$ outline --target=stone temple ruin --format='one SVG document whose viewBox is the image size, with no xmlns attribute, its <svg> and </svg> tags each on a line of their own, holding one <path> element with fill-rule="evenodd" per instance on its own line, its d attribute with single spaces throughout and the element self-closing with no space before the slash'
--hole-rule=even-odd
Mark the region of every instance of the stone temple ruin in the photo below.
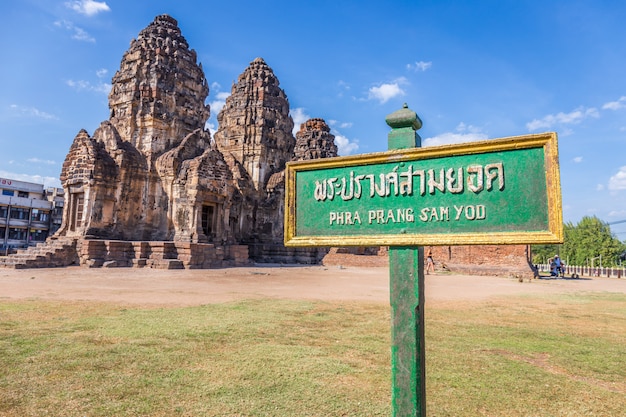
<svg viewBox="0 0 626 417">
<path fill-rule="evenodd" d="M 102 123 L 91 136 L 83 129 L 76 135 L 64 162 L 60 177 L 65 193 L 65 210 L 61 227 L 47 245 L 47 252 L 39 254 L 39 261 L 49 266 L 76 263 L 91 266 L 148 266 L 168 268 L 190 267 L 203 268 L 247 263 L 249 258 L 272 262 L 318 262 L 326 251 L 318 249 L 288 249 L 283 246 L 284 169 L 287 161 L 337 156 L 337 150 L 330 129 L 322 119 L 312 119 L 303 124 L 295 139 L 287 97 L 272 69 L 260 58 L 254 59 L 238 78 L 218 117 L 219 128 L 213 139 L 205 126 L 211 110 L 205 102 L 210 90 L 202 68 L 172 16 L 160 15 L 130 44 L 113 79 L 109 98 L 110 118 Z"/>
<path fill-rule="evenodd" d="M 205 126 L 211 112 L 205 101 L 209 94 L 208 82 L 194 50 L 190 48 L 173 17 L 162 15 L 156 17 L 130 44 L 113 79 L 109 99 L 110 117 L 91 134 L 82 129 L 75 137 L 63 165 L 60 178 L 64 189 L 65 204 L 61 229 L 44 244 L 0 260 L 0 266 L 19 268 L 64 266 L 74 264 L 92 267 L 126 266 L 164 268 L 206 268 L 247 264 L 250 260 L 280 263 L 319 263 L 328 250 L 318 248 L 286 248 L 283 244 L 284 200 L 284 171 L 286 162 L 338 156 L 333 135 L 323 119 L 315 118 L 303 123 L 294 138 L 287 97 L 273 71 L 262 58 L 255 58 L 238 78 L 218 117 L 219 127 L 213 138 Z M 443 247 L 437 249 L 439 260 L 452 264 L 485 255 L 485 250 Z M 527 272 L 525 247 L 494 247 L 496 258 Z M 344 253 L 380 253 L 377 248 L 335 249 L 327 257 L 331 259 Z M 487 265 L 498 266 L 498 262 L 488 261 Z"/>
</svg>

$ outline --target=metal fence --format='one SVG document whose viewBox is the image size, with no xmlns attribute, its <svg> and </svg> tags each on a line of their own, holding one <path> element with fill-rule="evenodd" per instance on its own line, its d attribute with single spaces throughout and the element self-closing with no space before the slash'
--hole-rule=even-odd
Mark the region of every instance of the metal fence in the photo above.
<svg viewBox="0 0 626 417">
<path fill-rule="evenodd" d="M 564 275 L 566 277 L 596 277 L 619 278 L 626 278 L 626 267 L 601 267 L 579 266 L 574 266 L 566 265 Z M 539 273 L 546 274 L 544 273 L 550 274 L 550 264 L 538 264 L 537 267 Z"/>
</svg>

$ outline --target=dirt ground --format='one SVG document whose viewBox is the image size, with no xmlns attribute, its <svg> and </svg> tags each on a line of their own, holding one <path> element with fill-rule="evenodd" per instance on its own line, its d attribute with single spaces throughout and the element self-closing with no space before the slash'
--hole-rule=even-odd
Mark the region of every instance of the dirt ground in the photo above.
<svg viewBox="0 0 626 417">
<path fill-rule="evenodd" d="M 93 269 L 78 267 L 18 270 L 0 269 L 0 301 L 24 299 L 63 300 L 87 300 L 147 306 L 186 306 L 225 302 L 242 299 L 265 298 L 311 300 L 389 302 L 389 272 L 387 267 L 297 266 L 256 265 L 251 267 L 202 270 L 164 270 L 127 268 Z M 426 303 L 440 303 L 464 301 L 479 301 L 498 296 L 519 294 L 590 292 L 614 292 L 626 294 L 626 279 L 608 278 L 580 279 L 538 279 L 521 282 L 513 278 L 485 276 L 452 275 L 441 273 L 426 275 L 425 286 Z"/>
</svg>

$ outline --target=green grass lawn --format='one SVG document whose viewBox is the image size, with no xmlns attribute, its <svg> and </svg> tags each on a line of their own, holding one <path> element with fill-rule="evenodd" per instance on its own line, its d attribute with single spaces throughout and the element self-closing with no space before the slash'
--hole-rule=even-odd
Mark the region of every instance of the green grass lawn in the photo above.
<svg viewBox="0 0 626 417">
<path fill-rule="evenodd" d="M 390 416 L 390 310 L 389 305 L 357 302 L 345 303 L 259 300 L 181 308 L 144 309 L 89 302 L 4 301 L 0 302 L 0 416 L 364 416 Z M 427 408 L 429 416 L 626 416 L 626 295 L 590 293 L 573 296 L 509 297 L 484 302 L 426 305 L 427 383 Z"/>
</svg>

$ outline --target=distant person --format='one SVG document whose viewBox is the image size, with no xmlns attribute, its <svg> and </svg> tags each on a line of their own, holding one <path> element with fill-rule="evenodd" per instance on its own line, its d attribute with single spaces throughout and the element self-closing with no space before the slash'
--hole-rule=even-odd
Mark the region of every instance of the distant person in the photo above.
<svg viewBox="0 0 626 417">
<path fill-rule="evenodd" d="M 550 276 L 553 277 L 557 276 L 556 264 L 554 258 L 550 258 L 548 261 L 550 269 Z"/>
<path fill-rule="evenodd" d="M 555 271 L 555 275 L 558 276 L 560 275 L 562 278 L 564 275 L 564 267 L 565 265 L 558 255 L 555 255 L 554 259 Z"/>
<path fill-rule="evenodd" d="M 427 254 L 426 263 L 426 274 L 430 274 L 429 273 L 431 270 L 434 274 L 434 262 L 433 258 L 432 251 L 433 250 L 429 249 Z"/>
</svg>

